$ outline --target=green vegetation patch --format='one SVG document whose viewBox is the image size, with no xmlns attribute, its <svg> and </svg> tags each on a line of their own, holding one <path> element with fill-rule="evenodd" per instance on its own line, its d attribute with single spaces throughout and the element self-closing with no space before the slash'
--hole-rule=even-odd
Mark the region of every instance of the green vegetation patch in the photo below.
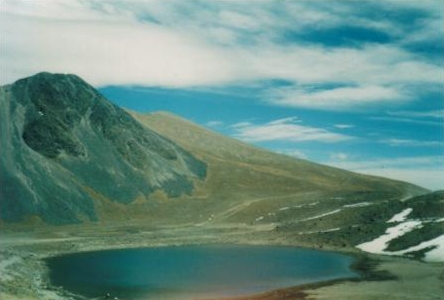
<svg viewBox="0 0 444 300">
<path fill-rule="evenodd" d="M 444 234 L 444 225 L 443 221 L 438 223 L 427 223 L 421 228 L 416 229 L 396 238 L 390 242 L 388 247 L 385 249 L 388 251 L 397 251 L 406 249 L 419 244 L 422 242 L 431 240 L 439 236 Z"/>
</svg>

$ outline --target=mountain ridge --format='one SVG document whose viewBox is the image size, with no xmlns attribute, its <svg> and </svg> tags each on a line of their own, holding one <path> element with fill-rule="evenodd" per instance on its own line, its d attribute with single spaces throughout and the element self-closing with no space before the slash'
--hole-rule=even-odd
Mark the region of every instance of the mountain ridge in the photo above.
<svg viewBox="0 0 444 300">
<path fill-rule="evenodd" d="M 131 111 L 129 111 L 133 116 L 143 124 L 162 135 L 167 137 L 199 157 L 216 157 L 241 161 L 245 163 L 252 162 L 258 162 L 262 164 L 279 161 L 278 166 L 283 169 L 293 171 L 295 167 L 310 167 L 322 173 L 331 173 L 337 175 L 339 173 L 343 176 L 348 175 L 352 175 L 358 178 L 367 179 L 377 181 L 385 181 L 401 185 L 407 184 L 409 187 L 422 189 L 425 193 L 428 190 L 410 183 L 378 176 L 360 174 L 350 171 L 320 164 L 306 160 L 272 152 L 268 150 L 256 147 L 238 140 L 231 138 L 225 136 L 207 129 L 187 120 L 168 112 L 158 112 L 143 114 Z"/>
<path fill-rule="evenodd" d="M 2 115 L 0 131 L 2 144 L 7 145 L 0 161 L 1 177 L 0 206 L 2 219 L 11 222 L 22 221 L 24 216 L 36 216 L 47 223 L 58 224 L 95 221 L 121 222 L 132 219 L 155 223 L 199 223 L 214 218 L 221 222 L 253 222 L 261 211 L 285 206 L 286 201 L 296 205 L 305 205 L 307 201 L 323 201 L 340 196 L 349 202 L 361 199 L 388 200 L 423 194 L 428 190 L 407 183 L 355 173 L 302 160 L 260 149 L 210 131 L 172 114 L 164 113 L 145 115 L 125 111 L 113 104 L 80 78 L 74 75 L 40 73 L 0 88 L 0 103 Z"/>
<path fill-rule="evenodd" d="M 173 243 L 179 238 L 181 228 L 193 235 L 196 243 L 213 237 L 220 242 L 240 241 L 252 243 L 259 242 L 356 252 L 356 247 L 375 253 L 428 259 L 442 248 L 439 243 L 443 233 L 443 192 L 428 193 L 426 189 L 408 183 L 385 178 L 359 174 L 264 150 L 211 131 L 178 116 L 166 112 L 143 114 L 124 110 L 111 103 L 93 88 L 75 75 L 41 73 L 0 89 L 0 139 L 3 147 L 0 161 L 0 226 L 14 230 L 41 230 L 50 235 L 57 234 L 59 228 L 45 225 L 78 224 L 66 230 L 75 236 L 78 232 L 102 240 L 104 236 L 126 240 L 127 234 L 132 234 L 130 239 L 162 234 Z M 386 244 L 382 243 L 389 232 L 409 225 L 408 230 L 399 232 Z M 407 217 L 393 224 L 390 220 L 400 215 Z M 159 231 L 152 228 L 166 228 Z"/>
<path fill-rule="evenodd" d="M 92 87 L 75 75 L 40 73 L 1 88 L 2 118 L 2 144 L 9 145 L 4 152 L 1 161 L 1 184 L 5 187 L 1 191 L 2 218 L 8 220 L 19 220 L 23 214 L 36 214 L 49 223 L 81 221 L 78 215 L 85 215 L 90 220 L 97 220 L 93 194 L 100 194 L 113 201 L 124 203 L 130 203 L 138 197 L 151 194 L 157 189 L 163 189 L 170 197 L 178 196 L 183 193 L 191 193 L 194 180 L 205 178 L 206 165 L 170 141 L 148 129 L 143 127 L 122 109 L 107 100 Z M 58 205 L 63 207 L 61 212 Z"/>
</svg>

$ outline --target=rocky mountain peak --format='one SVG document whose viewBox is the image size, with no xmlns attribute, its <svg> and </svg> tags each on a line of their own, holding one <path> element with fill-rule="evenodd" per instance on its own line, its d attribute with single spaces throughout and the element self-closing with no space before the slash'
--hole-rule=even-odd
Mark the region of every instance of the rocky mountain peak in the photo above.
<svg viewBox="0 0 444 300">
<path fill-rule="evenodd" d="M 2 119 L 2 144 L 9 145 L 2 158 L 2 182 L 11 187 L 2 190 L 1 201 L 3 208 L 6 202 L 15 201 L 20 202 L 23 208 L 18 211 L 12 211 L 13 204 L 2 210 L 2 217 L 8 219 L 18 219 L 25 213 L 42 216 L 43 210 L 51 216 L 43 219 L 60 218 L 48 210 L 48 199 L 63 198 L 62 202 L 69 206 L 68 212 L 74 207 L 79 210 L 74 215 L 81 213 L 86 207 L 78 208 L 78 203 L 87 201 L 93 195 L 119 202 L 128 203 L 139 197 L 146 197 L 156 190 L 161 190 L 171 197 L 192 192 L 194 180 L 204 178 L 206 174 L 206 164 L 200 161 L 179 146 L 137 122 L 124 110 L 113 104 L 91 86 L 77 76 L 60 74 L 40 73 L 2 88 L 0 104 L 4 115 Z M 25 196 L 18 201 L 16 194 L 25 192 Z M 87 208 L 90 212 L 94 210 L 90 201 Z M 65 200 L 75 197 L 76 194 L 82 200 Z M 77 218 L 71 216 L 68 221 Z"/>
</svg>

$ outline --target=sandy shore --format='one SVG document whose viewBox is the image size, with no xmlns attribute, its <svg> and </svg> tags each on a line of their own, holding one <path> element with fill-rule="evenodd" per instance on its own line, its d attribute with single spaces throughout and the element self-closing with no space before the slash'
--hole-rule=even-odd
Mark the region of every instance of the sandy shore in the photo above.
<svg viewBox="0 0 444 300">
<path fill-rule="evenodd" d="M 223 300 L 317 300 L 325 299 L 332 300 L 342 300 L 346 299 L 355 300 L 377 300 L 381 299 L 400 300 L 435 300 L 444 299 L 444 271 L 443 264 L 431 264 L 390 257 L 372 257 L 378 261 L 376 272 L 381 271 L 388 275 L 392 274 L 393 278 L 378 278 L 378 275 L 374 278 L 364 278 L 356 280 L 350 279 L 338 280 L 316 283 L 267 292 L 262 294 L 243 297 L 237 297 Z M 369 270 L 371 274 L 373 270 Z"/>
<path fill-rule="evenodd" d="M 137 229 L 119 227 L 114 228 L 106 227 L 106 229 L 97 227 L 79 229 L 75 227 L 61 227 L 51 231 L 42 229 L 29 232 L 2 231 L 0 235 L 0 300 L 17 299 L 46 299 L 50 300 L 79 299 L 65 293 L 59 288 L 50 286 L 45 265 L 43 259 L 52 256 L 67 253 L 116 248 L 143 247 L 158 247 L 170 245 L 203 244 L 209 243 L 305 246 L 311 245 L 300 245 L 294 241 L 274 240 L 268 227 L 252 227 L 239 224 L 214 227 L 170 227 Z M 370 255 L 355 267 L 362 275 L 362 279 L 340 280 L 311 284 L 268 292 L 264 294 L 233 298 L 229 300 L 272 300 L 325 299 L 334 300 L 338 299 L 369 300 L 381 299 L 432 300 L 444 299 L 444 263 L 427 263 L 401 258 Z M 346 249 L 351 255 L 360 255 L 355 249 Z"/>
</svg>

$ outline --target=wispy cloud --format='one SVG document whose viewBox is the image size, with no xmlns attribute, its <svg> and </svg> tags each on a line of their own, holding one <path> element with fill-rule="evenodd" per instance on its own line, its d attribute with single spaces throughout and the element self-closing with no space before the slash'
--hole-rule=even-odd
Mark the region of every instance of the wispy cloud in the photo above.
<svg viewBox="0 0 444 300">
<path fill-rule="evenodd" d="M 416 157 L 385 158 L 376 158 L 368 160 L 359 159 L 351 160 L 341 160 L 340 162 L 334 161 L 331 162 L 327 161 L 324 163 L 330 164 L 347 169 L 352 170 L 380 169 L 387 168 L 410 168 L 418 166 L 429 168 L 436 168 L 441 169 L 444 165 L 444 157 L 438 156 L 418 156 Z"/>
<path fill-rule="evenodd" d="M 353 171 L 365 174 L 389 178 L 403 181 L 415 184 L 422 187 L 432 190 L 444 190 L 444 184 L 442 180 L 444 176 L 444 169 L 427 168 L 423 168 L 420 166 L 416 166 L 410 169 L 406 168 L 399 168 L 369 169 L 361 170 L 357 169 Z"/>
<path fill-rule="evenodd" d="M 299 123 L 299 119 L 290 118 L 286 118 L 269 122 L 265 124 L 259 125 L 249 123 L 245 123 L 244 126 L 239 126 L 239 124 L 235 127 L 236 131 L 234 135 L 236 137 L 249 142 L 274 141 L 300 142 L 309 141 L 313 141 L 327 143 L 333 143 L 352 139 L 353 137 L 329 131 L 325 129 L 297 124 L 295 122 Z"/>
<path fill-rule="evenodd" d="M 267 124 L 274 125 L 279 125 L 291 123 L 302 123 L 302 119 L 301 121 L 298 117 L 286 117 L 288 118 L 284 118 L 272 121 Z"/>
<path fill-rule="evenodd" d="M 252 3 L 237 1 L 124 1 L 35 1 L 3 0 L 0 6 L 2 32 L 9 32 L 2 37 L 0 62 L 2 66 L 1 83 L 6 83 L 42 70 L 76 73 L 96 85 L 117 84 L 137 84 L 153 86 L 180 87 L 206 86 L 274 79 L 287 80 L 296 88 L 275 91 L 270 101 L 284 105 L 320 108 L 336 108 L 383 101 L 398 101 L 410 99 L 405 87 L 412 83 L 443 84 L 444 71 L 439 63 L 426 59 L 397 42 L 403 36 L 426 30 L 442 19 L 442 10 L 432 10 L 430 5 L 405 8 L 402 2 L 367 3 L 360 5 L 350 2 L 323 2 L 299 1 L 295 2 L 259 1 Z M 324 39 L 306 39 L 299 34 L 311 29 L 335 31 L 344 42 L 340 45 L 331 45 Z M 350 24 L 355 24 L 364 30 L 382 31 L 389 37 L 387 42 L 362 40 Z M 303 86 L 322 85 L 327 83 L 341 83 L 346 86 L 333 89 L 310 91 Z M 407 15 L 416 24 L 413 28 L 404 19 Z M 417 16 L 421 16 L 421 20 L 430 20 L 430 24 L 422 25 Z M 380 11 L 391 18 L 380 18 L 376 11 Z"/>
<path fill-rule="evenodd" d="M 335 124 L 334 127 L 341 129 L 345 129 L 354 128 L 355 126 L 351 124 Z"/>
<path fill-rule="evenodd" d="M 239 122 L 231 125 L 230 127 L 236 129 L 244 128 L 252 126 L 254 126 L 254 124 L 248 121 L 242 121 L 244 122 Z"/>
<path fill-rule="evenodd" d="M 424 125 L 437 126 L 442 126 L 444 122 L 437 120 L 426 119 L 408 118 L 403 117 L 387 116 L 373 116 L 368 118 L 368 119 L 376 121 L 394 122 L 399 123 L 407 123 Z"/>
<path fill-rule="evenodd" d="M 296 149 L 282 149 L 275 152 L 294 157 L 302 159 L 308 159 L 308 157 L 306 153 L 304 151 Z"/>
<path fill-rule="evenodd" d="M 330 160 L 333 161 L 343 161 L 348 159 L 349 157 L 350 156 L 346 153 L 342 152 L 337 152 L 339 153 L 334 153 L 330 155 Z"/>
<path fill-rule="evenodd" d="M 332 159 L 324 162 L 325 164 L 349 170 L 360 173 L 385 177 L 410 182 L 433 190 L 444 189 L 444 183 L 441 178 L 444 178 L 444 157 L 440 156 L 420 156 L 418 157 L 384 158 L 376 158 L 368 160 L 358 159 L 360 160 L 342 160 Z"/>
<path fill-rule="evenodd" d="M 397 139 L 393 138 L 391 139 L 387 139 L 380 141 L 381 143 L 391 145 L 389 146 L 398 147 L 440 147 L 444 146 L 444 142 L 442 141 L 435 141 L 419 140 L 401 139 Z"/>
<path fill-rule="evenodd" d="M 410 118 L 444 118 L 444 110 L 433 110 L 431 111 L 400 111 L 388 112 L 387 114 L 391 116 L 405 117 Z"/>
<path fill-rule="evenodd" d="M 416 124 L 424 125 L 439 126 L 443 126 L 444 113 L 444 109 L 426 110 L 419 109 L 417 110 L 407 110 L 393 111 L 389 111 L 385 113 L 381 116 L 376 116 L 370 117 L 371 120 L 392 122 L 396 122 Z M 444 92 L 442 89 L 439 91 L 440 95 Z M 440 102 L 443 96 L 438 96 Z M 431 100 L 427 99 L 427 101 L 435 101 Z"/>
<path fill-rule="evenodd" d="M 403 95 L 402 92 L 392 87 L 378 86 L 375 85 L 371 86 L 341 87 L 331 89 L 327 89 L 319 91 L 308 91 L 303 89 L 287 88 L 276 89 L 271 91 L 270 101 L 277 104 L 289 106 L 315 108 L 332 110 L 330 109 L 341 110 L 348 108 L 354 108 L 362 106 L 369 103 L 389 101 L 394 101 L 405 100 L 409 98 L 407 95 Z"/>
<path fill-rule="evenodd" d="M 219 127 L 225 124 L 223 123 L 225 122 L 214 120 L 210 121 L 209 121 L 206 123 L 204 124 L 208 127 Z"/>
<path fill-rule="evenodd" d="M 381 134 L 371 138 L 370 148 L 376 145 L 394 151 L 407 147 L 423 153 L 428 146 L 436 155 L 438 130 L 429 136 L 432 141 L 416 141 L 416 133 L 393 135 L 405 138 L 386 138 L 386 127 L 407 127 L 412 130 L 417 125 L 443 126 L 442 98 L 444 79 L 444 72 L 442 55 L 444 50 L 444 6 L 436 0 L 410 1 L 387 0 L 373 1 L 292 1 L 267 0 L 256 1 L 110 0 L 95 1 L 73 0 L 44 1 L 0 0 L 0 27 L 2 32 L 0 47 L 0 84 L 5 84 L 41 71 L 75 73 L 96 86 L 113 85 L 133 85 L 217 91 L 225 94 L 227 86 L 254 86 L 255 97 L 246 96 L 243 100 L 249 101 L 262 100 L 275 109 L 292 111 L 289 115 L 300 114 L 293 108 L 304 108 L 299 111 L 329 115 L 325 110 L 340 112 L 360 111 L 364 118 L 332 118 L 329 128 L 304 124 L 300 119 L 293 117 L 260 124 L 254 119 L 227 126 L 231 121 L 225 120 L 224 130 L 233 132 L 236 137 L 252 142 L 320 142 L 334 143 L 355 139 L 344 130 L 355 127 L 354 134 L 368 137 L 366 125 L 382 124 L 387 126 L 369 126 L 367 130 Z M 353 157 L 341 150 L 330 150 L 337 153 L 330 158 L 345 167 L 368 172 L 392 170 L 393 174 L 407 165 L 412 175 L 415 168 L 419 170 L 435 170 L 433 164 L 409 163 L 408 159 L 371 160 L 367 166 L 351 161 Z M 367 107 L 390 112 L 369 117 Z M 218 126 L 218 116 L 206 126 Z"/>
<path fill-rule="evenodd" d="M 96 85 L 113 84 L 133 84 L 167 86 L 180 86 L 207 85 L 230 81 L 234 71 L 223 49 L 214 47 L 203 41 L 197 36 L 190 35 L 171 28 L 150 23 L 139 22 L 124 14 L 111 15 L 106 11 L 98 11 L 84 6 L 86 2 L 70 1 L 41 2 L 19 1 L 13 5 L 10 0 L 0 6 L 2 16 L 1 21 L 2 32 L 11 33 L 2 36 L 0 61 L 2 65 L 1 79 L 3 83 L 44 70 L 55 72 L 76 73 Z M 51 6 L 51 13 L 42 13 L 47 6 Z M 60 21 L 60 16 L 71 15 L 72 16 Z"/>
</svg>

